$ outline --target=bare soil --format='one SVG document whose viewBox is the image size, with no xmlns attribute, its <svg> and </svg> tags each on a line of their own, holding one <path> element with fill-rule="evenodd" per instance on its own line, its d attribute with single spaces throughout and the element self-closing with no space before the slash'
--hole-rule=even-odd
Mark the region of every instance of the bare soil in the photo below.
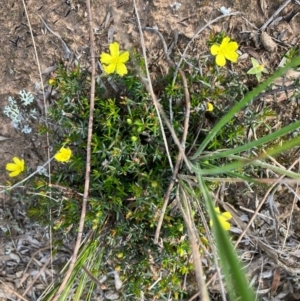
<svg viewBox="0 0 300 301">
<path fill-rule="evenodd" d="M 37 166 L 47 161 L 47 145 L 45 137 L 38 134 L 38 124 L 45 124 L 43 94 L 50 91 L 47 82 L 54 75 L 57 64 L 63 64 L 69 69 L 79 64 L 84 68 L 90 69 L 90 52 L 86 6 L 85 1 L 81 0 L 60 1 L 56 0 L 27 0 L 26 5 L 34 39 L 34 43 L 22 1 L 7 0 L 0 3 L 0 80 L 1 84 L 0 95 L 0 136 L 10 139 L 0 141 L 0 182 L 4 187 L 9 179 L 5 167 L 6 163 L 11 161 L 14 156 L 24 158 L 28 169 L 35 170 Z M 180 2 L 181 6 L 176 10 L 174 0 L 138 0 L 137 4 L 142 26 L 156 27 L 163 35 L 168 45 L 173 41 L 175 33 L 178 32 L 178 41 L 172 54 L 182 52 L 187 44 L 199 29 L 215 18 L 223 14 L 218 10 L 223 6 L 241 14 L 223 18 L 211 25 L 195 38 L 187 53 L 188 56 L 197 57 L 210 54 L 206 42 L 210 34 L 223 30 L 232 38 L 239 42 L 241 58 L 236 67 L 245 70 L 249 69 L 250 63 L 249 55 L 262 60 L 270 72 L 277 67 L 283 54 L 292 46 L 299 44 L 300 26 L 300 15 L 292 15 L 300 10 L 299 4 L 291 3 L 284 8 L 279 15 L 284 18 L 277 24 L 267 28 L 266 32 L 272 37 L 277 39 L 277 50 L 272 53 L 265 49 L 257 38 L 258 29 L 267 21 L 282 4 L 280 0 L 272 1 L 237 0 L 207 1 L 189 0 Z M 108 48 L 109 42 L 118 41 L 124 49 L 140 49 L 140 41 L 137 20 L 132 1 L 94 0 L 92 6 L 93 24 L 97 56 Z M 16 284 L 29 259 L 37 249 L 47 245 L 47 239 L 40 234 L 32 234 L 34 225 L 29 226 L 25 218 L 21 218 L 24 209 L 17 199 L 7 202 L 10 198 L 2 192 L 1 201 L 0 221 L 6 220 L 0 226 L 13 222 L 17 224 L 12 234 L 15 240 L 21 241 L 20 246 L 27 241 L 35 247 L 28 247 L 27 255 L 21 261 L 4 254 L 0 254 L 3 270 L 0 274 L 0 280 L 6 283 L 13 290 L 21 294 L 24 292 L 24 286 Z M 11 121 L 2 113 L 9 96 L 17 98 L 20 90 L 31 92 L 35 98 L 33 106 L 39 113 L 39 119 L 32 123 L 33 133 L 25 134 L 14 128 Z M 164 61 L 162 47 L 157 36 L 145 31 L 145 38 L 152 77 L 158 78 L 168 73 L 168 66 Z M 284 120 L 276 120 L 285 124 L 299 117 L 297 110 L 283 97 L 280 104 L 270 101 L 270 106 L 276 110 Z M 292 204 L 294 197 L 291 193 L 278 198 L 279 207 L 285 207 L 286 203 Z M 5 249 L 11 242 L 11 237 L 4 236 L 0 228 L 0 241 L 1 249 Z M 6 292 L 8 298 L 14 296 L 4 285 L 0 283 L 0 299 L 6 300 L 2 292 Z M 299 293 L 296 287 L 287 300 L 298 300 Z M 48 93 L 47 106 L 55 106 L 55 102 Z M 68 56 L 58 34 L 71 51 Z M 3 263 L 13 263 L 14 269 L 5 269 Z M 295 219 L 293 226 L 296 231 L 300 226 Z M 30 300 L 34 300 L 33 293 L 25 296 Z M 42 73 L 43 90 L 38 65 Z M 42 21 L 56 34 L 51 33 Z M 282 108 L 292 108 L 282 113 Z M 298 209 L 294 216 L 299 217 Z M 101 74 L 99 66 L 96 73 Z M 35 46 L 38 57 L 38 64 L 35 51 Z M 38 231 L 43 231 L 37 226 Z"/>
</svg>

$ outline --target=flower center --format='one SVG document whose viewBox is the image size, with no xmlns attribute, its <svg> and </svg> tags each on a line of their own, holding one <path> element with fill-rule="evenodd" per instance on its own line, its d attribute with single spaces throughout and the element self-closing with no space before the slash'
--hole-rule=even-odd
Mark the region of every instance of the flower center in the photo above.
<svg viewBox="0 0 300 301">
<path fill-rule="evenodd" d="M 219 54 L 223 55 L 224 57 L 225 55 L 225 51 L 226 53 L 225 49 L 221 48 L 219 50 Z"/>
<path fill-rule="evenodd" d="M 258 66 L 258 70 L 261 72 L 264 68 L 264 65 L 262 64 Z"/>
<path fill-rule="evenodd" d="M 117 65 L 119 62 L 119 56 L 115 56 L 114 58 L 113 56 L 113 63 Z"/>
</svg>

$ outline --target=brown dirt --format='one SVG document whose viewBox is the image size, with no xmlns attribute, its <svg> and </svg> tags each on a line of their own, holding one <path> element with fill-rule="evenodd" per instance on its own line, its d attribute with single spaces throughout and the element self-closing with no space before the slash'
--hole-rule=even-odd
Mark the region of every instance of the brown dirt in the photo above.
<svg viewBox="0 0 300 301">
<path fill-rule="evenodd" d="M 5 164 L 11 160 L 13 156 L 24 158 L 29 169 L 33 170 L 47 160 L 47 144 L 44 136 L 39 136 L 37 132 L 38 124 L 43 124 L 44 105 L 41 88 L 35 89 L 40 82 L 40 78 L 34 49 L 27 18 L 21 1 L 6 0 L 0 3 L 1 14 L 0 19 L 0 80 L 1 84 L 0 95 L 1 108 L 0 115 L 0 135 L 10 139 L 0 142 L 0 183 L 4 186 L 9 179 L 5 170 Z M 230 7 L 232 12 L 239 11 L 244 14 L 225 18 L 213 24 L 196 37 L 187 55 L 197 57 L 210 54 L 206 42 L 210 33 L 223 30 L 239 42 L 241 54 L 254 53 L 264 61 L 270 71 L 278 65 L 281 56 L 289 47 L 288 45 L 298 45 L 300 30 L 300 19 L 297 15 L 289 22 L 283 21 L 272 28 L 266 28 L 269 34 L 276 37 L 286 29 L 287 33 L 284 39 L 284 43 L 279 43 L 277 53 L 270 53 L 257 44 L 250 38 L 250 34 L 255 32 L 253 25 L 260 28 L 282 3 L 282 1 L 267 1 L 264 13 L 256 0 L 245 1 L 241 0 L 235 1 L 183 1 L 177 12 L 170 7 L 175 2 L 170 0 L 157 0 L 143 1 L 139 0 L 138 7 L 141 20 L 143 26 L 157 27 L 164 37 L 168 45 L 173 39 L 175 30 L 179 33 L 177 49 L 173 50 L 173 54 L 184 50 L 187 43 L 200 28 L 221 14 L 218 10 L 221 6 Z M 48 68 L 61 63 L 71 68 L 79 63 L 84 68 L 89 68 L 90 64 L 88 26 L 85 1 L 81 0 L 60 1 L 56 0 L 28 0 L 26 3 L 36 46 L 45 91 L 48 91 L 47 82 L 52 74 Z M 136 17 L 132 1 L 126 0 L 122 1 L 98 0 L 92 2 L 93 23 L 94 29 L 97 55 L 106 50 L 111 38 L 119 43 L 125 48 L 140 48 L 140 43 Z M 2 112 L 9 96 L 17 98 L 18 92 L 23 89 L 33 94 L 35 98 L 34 106 L 39 113 L 39 119 L 32 124 L 34 131 L 30 134 L 24 134 L 14 128 L 8 118 Z M 167 72 L 162 53 L 162 48 L 158 37 L 145 31 L 145 39 L 152 73 L 154 77 L 159 77 Z M 61 41 L 54 35 L 46 29 L 40 17 L 45 21 L 47 25 L 65 41 L 72 53 L 70 58 L 66 58 Z M 296 4 L 289 4 L 280 15 L 287 16 L 290 12 L 299 10 L 300 6 Z M 237 68 L 245 69 L 246 66 L 250 66 L 250 58 L 246 57 L 237 64 Z M 18 230 L 19 234 L 26 232 L 25 228 Z M 7 209 L 4 200 L 3 195 L 3 210 Z M 97 65 L 97 74 L 102 73 Z M 48 105 L 56 105 L 49 100 Z M 1 238 L 5 244 L 5 237 Z"/>
</svg>

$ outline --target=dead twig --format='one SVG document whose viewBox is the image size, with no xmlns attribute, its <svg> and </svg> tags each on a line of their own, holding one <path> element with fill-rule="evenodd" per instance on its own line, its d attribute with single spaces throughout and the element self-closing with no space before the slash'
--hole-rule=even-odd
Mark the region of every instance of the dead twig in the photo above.
<svg viewBox="0 0 300 301">
<path fill-rule="evenodd" d="M 300 183 L 300 179 L 293 179 L 273 178 L 263 178 L 257 179 L 253 178 L 249 178 L 249 182 L 260 184 L 271 184 L 275 183 L 280 184 L 296 184 Z M 236 183 L 245 182 L 245 180 L 244 179 L 236 178 L 221 178 L 215 177 L 217 178 L 211 177 L 202 177 L 207 181 L 211 181 L 223 183 Z M 194 186 L 198 187 L 198 183 L 196 178 L 193 176 L 178 174 L 178 178 L 182 179 L 188 182 L 193 186 Z"/>
<path fill-rule="evenodd" d="M 279 92 L 288 92 L 286 91 L 291 90 L 299 88 L 299 85 L 297 84 L 292 84 L 288 86 L 284 86 L 271 90 L 267 91 L 256 96 L 253 100 L 253 102 L 259 99 L 269 95 L 273 95 L 278 93 Z"/>
<path fill-rule="evenodd" d="M 49 127 L 47 119 L 48 111 L 48 106 L 47 104 L 45 91 L 43 81 L 42 72 L 38 55 L 35 41 L 32 28 L 27 9 L 25 2 L 25 0 L 22 0 L 23 5 L 29 28 L 31 36 L 34 49 L 35 56 L 38 69 L 43 97 L 43 101 L 45 118 L 44 123 L 45 121 L 46 131 L 47 156 L 48 160 L 48 161 L 43 165 L 48 167 L 48 185 L 51 185 L 51 167 L 50 163 L 52 159 L 50 155 L 50 148 Z M 51 255 L 50 258 L 52 258 L 52 233 L 51 228 L 50 226 L 49 237 L 50 235 L 50 240 L 49 242 Z M 15 186 L 19 185 L 20 183 L 20 182 L 19 182 L 11 187 L 11 189 Z M 51 199 L 52 193 L 51 188 L 49 192 Z M 38 173 L 38 168 L 37 170 L 33 174 Z M 21 182 L 21 183 L 26 180 L 24 178 Z M 50 212 L 50 218 L 51 216 L 51 210 Z M 52 261 L 51 264 L 52 266 Z"/>
<path fill-rule="evenodd" d="M 23 275 L 24 275 L 29 267 L 30 264 L 33 260 L 35 256 L 36 255 L 41 252 L 45 250 L 49 249 L 49 246 L 48 246 L 41 248 L 35 251 L 32 255 L 26 266 L 24 272 L 23 270 Z"/>
<path fill-rule="evenodd" d="M 19 298 L 23 300 L 24 301 L 29 301 L 21 295 L 16 292 L 10 288 L 7 284 L 0 279 L 0 284 L 1 282 L 4 286 L 6 290 L 15 295 Z M 12 299 L 7 299 L 10 300 L 14 300 Z"/>
<path fill-rule="evenodd" d="M 247 225 L 237 240 L 235 244 L 235 248 L 237 247 L 241 240 L 247 232 L 257 215 L 263 205 L 266 201 L 269 195 L 276 186 L 284 177 L 284 174 L 277 179 L 275 180 L 277 180 L 268 190 L 258 206 L 257 207 L 253 215 L 249 221 Z M 297 159 L 289 168 L 288 170 L 290 170 L 298 163 L 300 159 Z M 225 208 L 226 210 L 229 208 Z M 229 209 L 230 211 L 230 208 Z"/>
<path fill-rule="evenodd" d="M 43 100 L 45 116 L 45 125 L 48 130 L 49 126 L 47 120 L 47 115 L 48 113 L 47 108 L 48 108 L 46 100 L 46 96 L 44 91 L 44 87 L 41 68 L 38 55 L 35 41 L 30 21 L 26 5 L 24 0 L 22 0 L 23 5 L 25 13 L 28 23 L 28 25 L 30 32 L 33 44 L 36 61 L 40 78 L 41 87 L 43 94 Z M 48 154 L 48 160 L 47 164 L 48 164 L 49 184 L 51 184 L 51 180 L 50 159 L 50 147 L 49 132 L 47 129 L 46 134 L 46 135 Z"/>
<path fill-rule="evenodd" d="M 260 31 L 264 31 L 267 27 L 281 11 L 292 1 L 290 0 L 286 0 L 276 11 L 262 26 L 260 29 Z"/>
<path fill-rule="evenodd" d="M 171 157 L 169 151 L 167 140 L 164 129 L 162 119 L 162 117 L 170 130 L 173 137 L 178 143 L 179 146 L 180 144 L 175 132 L 170 124 L 171 123 L 166 122 L 167 118 L 167 117 L 160 104 L 157 99 L 156 95 L 154 93 L 149 71 L 147 58 L 146 54 L 146 50 L 144 38 L 141 25 L 140 19 L 135 0 L 133 0 L 133 3 L 135 12 L 137 19 L 140 36 L 140 38 L 142 49 L 144 59 L 146 74 L 147 78 L 145 80 L 141 74 L 141 78 L 146 88 L 150 95 L 154 105 L 158 118 L 162 135 L 163 136 L 164 144 L 166 150 L 169 163 L 170 166 L 173 172 L 173 165 Z"/>
<path fill-rule="evenodd" d="M 293 216 L 293 214 L 296 204 L 299 200 L 299 197 L 295 192 L 294 197 L 294 198 L 290 214 L 290 216 L 287 223 L 287 230 L 285 234 L 284 240 L 282 245 L 282 249 L 284 248 L 288 237 L 289 231 L 290 233 L 291 224 Z M 296 191 L 297 191 L 299 185 L 298 184 L 297 182 Z M 298 167 L 298 172 L 299 170 L 299 165 Z M 299 163 L 299 160 L 298 161 Z"/>
<path fill-rule="evenodd" d="M 39 278 L 41 274 L 45 269 L 50 262 L 51 262 L 52 258 L 52 257 L 51 255 L 42 267 L 38 273 L 34 278 L 31 283 L 27 286 L 26 290 L 23 292 L 22 296 L 25 296 L 33 286 L 38 278 Z"/>
<path fill-rule="evenodd" d="M 61 37 L 60 35 L 51 30 L 51 29 L 42 18 L 38 13 L 38 15 L 39 17 L 47 29 L 61 41 L 64 49 L 64 57 L 67 59 L 69 59 L 71 55 L 72 52 L 71 51 L 67 45 Z"/>
<path fill-rule="evenodd" d="M 78 229 L 78 233 L 73 253 L 69 267 L 64 277 L 64 279 L 56 293 L 52 299 L 52 301 L 56 301 L 65 287 L 70 277 L 75 265 L 82 238 L 84 227 L 84 222 L 85 218 L 89 192 L 90 180 L 90 172 L 91 168 L 90 164 L 91 160 L 91 143 L 93 127 L 94 108 L 95 88 L 95 57 L 93 28 L 91 11 L 90 0 L 86 0 L 86 4 L 88 17 L 89 31 L 90 44 L 91 64 L 91 80 L 90 103 L 90 107 L 88 128 L 87 145 L 86 170 L 85 177 L 84 194 L 83 198 L 81 215 L 79 224 Z"/>
<path fill-rule="evenodd" d="M 179 71 L 184 89 L 185 101 L 185 115 L 183 127 L 183 131 L 180 144 L 180 148 L 175 165 L 173 172 L 171 181 L 165 195 L 163 205 L 161 209 L 160 217 L 158 223 L 154 240 L 154 243 L 158 243 L 159 236 L 164 216 L 168 203 L 170 196 L 172 190 L 180 168 L 182 161 L 183 157 L 183 153 L 185 149 L 185 145 L 188 132 L 189 125 L 190 105 L 190 97 L 187 84 L 187 80 L 185 74 L 179 67 L 178 71 Z M 157 30 L 153 28 L 145 27 L 142 29 L 153 32 L 158 35 L 162 43 L 165 56 L 166 60 L 171 67 L 176 67 L 175 63 L 170 59 L 168 52 L 167 46 L 163 37 L 161 33 Z"/>
<path fill-rule="evenodd" d="M 185 191 L 182 188 L 181 191 L 182 200 L 180 200 L 179 191 L 179 187 L 177 190 L 177 197 L 179 206 L 184 220 L 186 225 L 191 245 L 194 268 L 196 276 L 196 280 L 200 291 L 201 300 L 205 301 L 209 301 L 209 298 L 206 285 L 204 279 L 204 275 L 202 263 L 200 255 L 199 248 L 197 242 L 197 237 L 195 233 L 196 228 L 193 221 L 191 210 Z"/>
<path fill-rule="evenodd" d="M 92 275 L 90 271 L 89 271 L 85 265 L 82 266 L 83 269 L 91 280 L 96 284 L 101 292 L 101 296 L 103 294 L 102 285 L 100 281 Z"/>
<path fill-rule="evenodd" d="M 155 94 L 154 93 L 152 84 L 149 72 L 148 63 L 146 54 L 146 50 L 143 33 L 139 16 L 135 0 L 133 2 L 137 19 L 140 36 L 141 44 L 145 63 L 145 67 L 147 78 L 145 79 L 141 76 L 144 84 L 151 97 L 157 113 L 159 120 L 162 133 L 170 164 L 173 171 L 173 165 L 168 151 L 168 147 L 163 128 L 162 119 L 170 131 L 170 132 L 175 143 L 178 147 L 180 152 L 182 153 L 182 157 L 186 164 L 189 170 L 191 171 L 191 165 L 185 154 L 180 142 L 166 114 L 159 103 Z"/>
</svg>

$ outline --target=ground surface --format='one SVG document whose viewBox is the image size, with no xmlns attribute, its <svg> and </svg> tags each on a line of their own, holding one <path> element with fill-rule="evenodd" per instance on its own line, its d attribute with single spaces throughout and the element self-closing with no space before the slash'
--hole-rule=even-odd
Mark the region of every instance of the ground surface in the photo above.
<svg viewBox="0 0 300 301">
<path fill-rule="evenodd" d="M 47 146 L 45 138 L 37 135 L 38 124 L 43 123 L 45 110 L 43 100 L 42 87 L 30 29 L 23 5 L 21 1 L 6 0 L 0 3 L 0 80 L 1 84 L 0 95 L 0 136 L 10 139 L 0 141 L 0 184 L 5 185 L 8 178 L 4 165 L 15 156 L 25 159 L 27 167 L 32 170 L 47 161 Z M 230 36 L 239 42 L 241 54 L 246 59 L 249 54 L 262 60 L 270 71 L 280 63 L 280 54 L 299 42 L 300 26 L 300 17 L 294 14 L 300 9 L 299 5 L 290 3 L 279 15 L 285 18 L 276 25 L 267 28 L 267 32 L 273 37 L 282 40 L 277 45 L 277 51 L 268 52 L 255 37 L 257 31 L 279 7 L 284 1 L 225 1 L 182 1 L 181 5 L 176 11 L 174 1 L 166 0 L 137 1 L 137 5 L 143 26 L 157 27 L 169 45 L 174 40 L 174 33 L 178 32 L 178 42 L 173 52 L 183 51 L 189 41 L 200 28 L 221 14 L 218 10 L 221 6 L 230 7 L 232 12 L 241 12 L 242 14 L 221 19 L 202 32 L 194 41 L 188 50 L 187 55 L 196 57 L 210 54 L 205 42 L 210 33 L 224 30 Z M 90 63 L 87 15 L 85 1 L 28 0 L 26 4 L 39 60 L 45 93 L 51 91 L 46 82 L 54 75 L 56 66 L 61 63 L 71 68 L 79 63 L 84 68 L 89 68 Z M 23 207 L 16 198 L 7 202 L 9 198 L 2 192 L 1 199 L 0 223 L 2 228 L 10 227 L 11 235 L 19 244 L 19 249 L 27 255 L 20 261 L 19 256 L 0 254 L 1 262 L 6 262 L 6 269 L 1 269 L 0 279 L 9 285 L 11 289 L 18 291 L 22 294 L 25 290 L 20 283 L 20 276 L 30 258 L 37 249 L 47 245 L 47 237 L 42 235 L 42 229 L 38 228 L 39 234 L 33 234 L 34 225 L 29 225 L 23 215 Z M 117 41 L 126 49 L 135 48 L 140 50 L 140 43 L 136 17 L 132 2 L 127 0 L 122 1 L 94 0 L 92 4 L 93 22 L 97 57 L 103 51 L 107 51 L 109 42 Z M 20 89 L 33 93 L 35 99 L 32 106 L 38 111 L 38 119 L 27 121 L 34 128 L 31 134 L 25 134 L 14 128 L 10 120 L 4 115 L 3 110 L 10 95 L 17 99 Z M 150 63 L 150 70 L 154 79 L 167 73 L 167 66 L 162 55 L 162 48 L 158 37 L 147 32 L 145 37 Z M 298 117 L 297 110 L 282 96 L 281 103 L 269 103 L 278 112 L 284 107 L 285 111 L 280 113 L 281 118 L 278 122 L 287 123 Z M 6 249 L 11 242 L 11 237 L 4 237 L 0 229 L 0 240 L 1 250 Z M 293 203 L 293 194 L 287 193 L 279 206 Z M 48 106 L 55 106 L 54 97 L 48 95 L 46 100 Z M 243 70 L 247 64 L 242 58 L 237 65 Z M 11 297 L 9 290 L 0 284 L 0 299 L 2 290 Z M 297 289 L 295 289 L 289 300 L 297 300 Z M 57 35 L 62 38 L 70 50 L 69 54 Z M 40 290 L 48 284 L 46 279 L 44 284 L 40 283 Z M 18 226 L 8 226 L 13 220 Z M 97 74 L 101 73 L 99 66 L 97 66 Z M 300 226 L 295 224 L 294 228 L 299 230 Z M 57 34 L 50 33 L 49 28 Z M 42 20 L 48 25 L 48 30 Z M 299 216 L 299 211 L 294 214 Z"/>
</svg>

